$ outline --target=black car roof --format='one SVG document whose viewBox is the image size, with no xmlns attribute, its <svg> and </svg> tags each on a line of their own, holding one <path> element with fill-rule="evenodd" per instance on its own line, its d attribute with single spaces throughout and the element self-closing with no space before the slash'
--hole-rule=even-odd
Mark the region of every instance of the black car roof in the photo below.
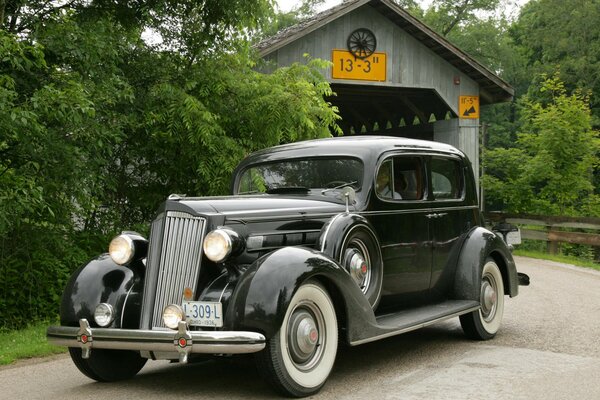
<svg viewBox="0 0 600 400">
<path fill-rule="evenodd" d="M 248 156 L 241 164 L 245 165 L 257 162 L 263 162 L 288 158 L 294 158 L 310 156 L 338 156 L 342 155 L 355 156 L 364 159 L 376 156 L 386 151 L 402 149 L 409 152 L 420 151 L 452 154 L 464 157 L 463 153 L 451 145 L 437 142 L 386 136 L 364 135 L 310 140 L 281 145 L 258 151 Z"/>
</svg>

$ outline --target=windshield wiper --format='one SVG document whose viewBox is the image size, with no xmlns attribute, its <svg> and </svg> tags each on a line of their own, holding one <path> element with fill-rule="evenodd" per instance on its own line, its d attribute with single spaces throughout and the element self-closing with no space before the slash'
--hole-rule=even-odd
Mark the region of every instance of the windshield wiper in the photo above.
<svg viewBox="0 0 600 400">
<path fill-rule="evenodd" d="M 296 186 L 281 186 L 283 187 L 278 187 L 270 188 L 265 192 L 269 194 L 294 193 L 307 193 L 311 190 L 309 188 Z"/>
<path fill-rule="evenodd" d="M 348 186 L 353 185 L 358 183 L 358 181 L 356 179 L 355 181 L 347 182 L 345 182 L 341 184 L 331 188 L 323 189 L 320 194 L 324 194 L 329 191 L 335 190 Z"/>
</svg>

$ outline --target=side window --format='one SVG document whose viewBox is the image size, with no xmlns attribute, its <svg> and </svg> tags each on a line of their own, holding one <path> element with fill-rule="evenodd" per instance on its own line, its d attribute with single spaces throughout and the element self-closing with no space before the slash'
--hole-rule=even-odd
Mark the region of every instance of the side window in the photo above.
<svg viewBox="0 0 600 400">
<path fill-rule="evenodd" d="M 431 161 L 431 172 L 432 186 L 434 198 L 438 200 L 451 199 L 461 199 L 463 194 L 463 182 L 464 182 L 462 169 L 460 167 L 460 163 L 456 160 L 434 157 Z"/>
<path fill-rule="evenodd" d="M 424 190 L 425 186 L 423 176 L 424 176 L 423 172 L 422 159 L 418 157 L 400 157 L 394 157 L 394 184 L 395 192 L 399 194 L 401 199 L 406 200 L 420 200 L 424 198 Z"/>
<path fill-rule="evenodd" d="M 392 168 L 393 164 L 391 159 L 390 159 L 383 162 L 378 172 L 376 179 L 376 191 L 379 197 L 385 199 L 392 199 L 395 197 L 392 188 L 392 176 L 393 172 Z"/>
<path fill-rule="evenodd" d="M 421 159 L 417 157 L 405 156 L 396 156 L 383 162 L 377 174 L 376 189 L 378 196 L 383 199 L 394 200 L 420 200 L 424 198 L 424 190 L 425 186 L 423 176 L 423 164 Z"/>
</svg>

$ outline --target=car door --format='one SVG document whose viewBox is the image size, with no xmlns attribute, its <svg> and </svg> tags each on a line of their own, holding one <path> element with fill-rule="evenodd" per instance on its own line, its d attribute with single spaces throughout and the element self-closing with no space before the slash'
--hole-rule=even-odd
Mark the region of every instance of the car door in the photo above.
<svg viewBox="0 0 600 400">
<path fill-rule="evenodd" d="M 380 239 L 384 266 L 384 274 L 382 292 L 382 306 L 389 305 L 402 306 L 420 298 L 429 290 L 431 275 L 431 245 L 428 219 L 426 215 L 431 213 L 427 200 L 427 184 L 424 158 L 414 154 L 392 154 L 383 159 L 378 165 L 368 216 Z M 387 179 L 381 175 L 388 175 Z"/>
<path fill-rule="evenodd" d="M 466 205 L 465 200 L 466 193 L 465 186 L 465 173 L 467 168 L 459 157 L 435 155 L 429 158 L 429 167 L 430 197 L 432 208 L 429 214 L 431 239 L 433 248 L 432 255 L 432 270 L 430 287 L 438 289 L 437 293 L 441 296 L 454 277 L 453 256 L 457 256 L 462 242 L 461 237 L 467 233 L 474 224 L 478 208 L 476 204 Z"/>
</svg>

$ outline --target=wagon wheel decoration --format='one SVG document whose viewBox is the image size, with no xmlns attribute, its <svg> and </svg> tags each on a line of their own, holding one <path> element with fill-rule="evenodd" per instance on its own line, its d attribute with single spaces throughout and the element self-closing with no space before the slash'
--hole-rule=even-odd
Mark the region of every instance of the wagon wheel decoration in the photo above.
<svg viewBox="0 0 600 400">
<path fill-rule="evenodd" d="M 347 42 L 348 49 L 356 58 L 363 59 L 369 57 L 375 51 L 377 43 L 375 35 L 369 30 L 365 28 L 359 28 L 352 32 L 349 36 Z"/>
</svg>

